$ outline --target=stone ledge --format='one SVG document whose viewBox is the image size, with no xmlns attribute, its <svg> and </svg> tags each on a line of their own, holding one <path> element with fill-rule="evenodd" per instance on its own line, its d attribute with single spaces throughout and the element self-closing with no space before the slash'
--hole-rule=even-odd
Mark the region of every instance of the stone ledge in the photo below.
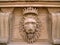
<svg viewBox="0 0 60 45">
<path fill-rule="evenodd" d="M 18 43 L 14 42 L 16 43 L 10 43 L 6 45 L 53 45 L 49 43 L 43 43 L 45 42 L 40 43 L 30 44 L 22 43 Z"/>
<path fill-rule="evenodd" d="M 30 7 L 28 6 L 35 7 L 60 7 L 60 2 L 0 2 L 0 7 Z"/>
<path fill-rule="evenodd" d="M 54 39 L 53 42 L 55 44 L 60 44 L 60 39 Z"/>
<path fill-rule="evenodd" d="M 0 0 L 1 1 L 24 1 L 22 2 L 29 1 L 35 1 L 33 2 L 38 1 L 36 2 L 41 1 L 60 1 L 60 0 Z"/>
</svg>

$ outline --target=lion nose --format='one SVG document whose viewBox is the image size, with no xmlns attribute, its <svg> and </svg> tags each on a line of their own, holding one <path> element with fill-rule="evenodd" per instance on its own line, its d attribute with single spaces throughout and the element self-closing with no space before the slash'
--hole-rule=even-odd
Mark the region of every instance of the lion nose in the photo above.
<svg viewBox="0 0 60 45">
<path fill-rule="evenodd" d="M 33 27 L 33 25 L 31 24 L 29 24 L 29 28 L 32 29 Z"/>
<path fill-rule="evenodd" d="M 32 24 L 29 24 L 29 30 L 27 31 L 31 32 L 34 32 L 34 29 Z"/>
</svg>

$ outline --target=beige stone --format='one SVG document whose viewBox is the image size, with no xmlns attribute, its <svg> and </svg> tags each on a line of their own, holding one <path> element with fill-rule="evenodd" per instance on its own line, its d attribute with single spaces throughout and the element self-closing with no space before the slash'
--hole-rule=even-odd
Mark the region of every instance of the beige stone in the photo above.
<svg viewBox="0 0 60 45">
<path fill-rule="evenodd" d="M 22 3 L 21 1 L 20 3 L 21 0 L 20 0 L 16 2 L 16 0 L 14 2 L 13 0 L 9 0 L 11 1 L 13 2 L 8 2 L 8 1 L 8 0 L 6 0 L 7 2 L 3 2 L 5 1 L 3 0 L 2 1 L 1 3 L 1 0 L 0 1 L 0 43 L 4 43 L 4 42 L 8 44 L 9 45 L 21 45 L 19 44 L 23 45 L 52 45 L 52 43 L 55 44 L 60 44 L 60 2 L 55 2 L 52 0 L 48 0 L 53 2 L 47 2 L 47 0 L 39 0 L 39 2 L 35 1 L 36 2 L 30 2 L 35 0 L 28 0 L 28 1 L 28 2 L 23 2 L 25 1 L 27 1 L 27 0 L 22 0 Z M 28 28 L 32 28 L 32 30 L 37 29 L 41 31 L 38 31 L 40 36 L 38 36 L 37 40 L 35 40 L 36 41 L 30 44 L 27 42 L 29 41 L 25 41 L 28 39 L 24 39 L 24 34 L 26 38 L 27 34 L 26 36 L 25 33 L 26 29 L 28 29 Z M 39 25 L 41 26 L 39 28 L 35 28 L 33 27 L 34 25 L 33 24 L 38 24 Z M 27 22 L 28 22 L 28 24 L 29 26 L 26 28 L 25 30 L 24 26 L 26 26 L 27 25 L 23 25 Z M 30 39 L 31 38 L 31 36 L 33 41 L 34 39 L 33 36 L 30 35 Z M 29 24 L 32 22 L 33 20 L 35 23 L 32 23 L 32 26 L 31 24 L 30 26 Z M 35 36 L 38 35 L 37 32 Z M 36 19 L 39 21 L 34 20 Z M 60 0 L 56 0 L 58 1 Z M 25 11 L 24 9 L 25 7 Z M 28 9 L 29 8 L 31 9 Z"/>
</svg>

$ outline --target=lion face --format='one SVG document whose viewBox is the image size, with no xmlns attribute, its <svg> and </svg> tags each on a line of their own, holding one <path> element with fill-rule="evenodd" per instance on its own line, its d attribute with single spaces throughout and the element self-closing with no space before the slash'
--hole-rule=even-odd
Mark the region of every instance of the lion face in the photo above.
<svg viewBox="0 0 60 45">
<path fill-rule="evenodd" d="M 35 32 L 36 27 L 36 23 L 35 19 L 31 18 L 27 18 L 29 19 L 25 19 L 24 26 L 25 32 L 28 34 L 32 33 L 31 34 Z"/>
<path fill-rule="evenodd" d="M 35 42 L 39 35 L 38 32 L 37 26 L 37 22 L 35 18 L 33 17 L 35 16 L 33 16 L 29 15 L 31 16 L 26 16 L 24 20 L 24 28 L 25 38 L 27 42 L 31 43 Z"/>
<path fill-rule="evenodd" d="M 24 26 L 25 32 L 27 36 L 27 39 L 30 40 L 33 38 L 34 38 L 34 34 L 36 30 L 36 23 L 35 19 L 31 18 L 29 18 L 25 20 Z"/>
</svg>

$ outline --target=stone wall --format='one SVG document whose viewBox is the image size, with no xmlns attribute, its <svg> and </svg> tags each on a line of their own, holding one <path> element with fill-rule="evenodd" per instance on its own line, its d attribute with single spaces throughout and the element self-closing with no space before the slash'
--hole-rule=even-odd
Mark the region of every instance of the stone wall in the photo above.
<svg viewBox="0 0 60 45">
<path fill-rule="evenodd" d="M 60 44 L 60 20 L 59 22 L 60 18 L 60 4 L 59 0 L 54 0 L 56 1 L 52 0 L 47 1 L 49 0 L 5 0 L 7 1 L 3 0 L 0 0 L 0 43 L 6 43 L 8 45 L 22 45 L 20 44 L 25 45 L 47 45 Z M 32 30 L 30 35 L 29 33 L 27 33 L 30 31 L 27 31 L 27 32 L 25 31 L 29 29 Z M 27 27 L 25 29 L 24 25 L 25 27 L 27 23 Z M 36 28 L 34 28 L 34 25 L 36 25 Z M 29 39 L 30 37 L 31 39 L 32 40 Z M 34 39 L 33 37 L 34 35 Z M 34 31 L 35 30 L 37 31 Z M 37 34 L 34 34 L 35 33 Z"/>
</svg>

